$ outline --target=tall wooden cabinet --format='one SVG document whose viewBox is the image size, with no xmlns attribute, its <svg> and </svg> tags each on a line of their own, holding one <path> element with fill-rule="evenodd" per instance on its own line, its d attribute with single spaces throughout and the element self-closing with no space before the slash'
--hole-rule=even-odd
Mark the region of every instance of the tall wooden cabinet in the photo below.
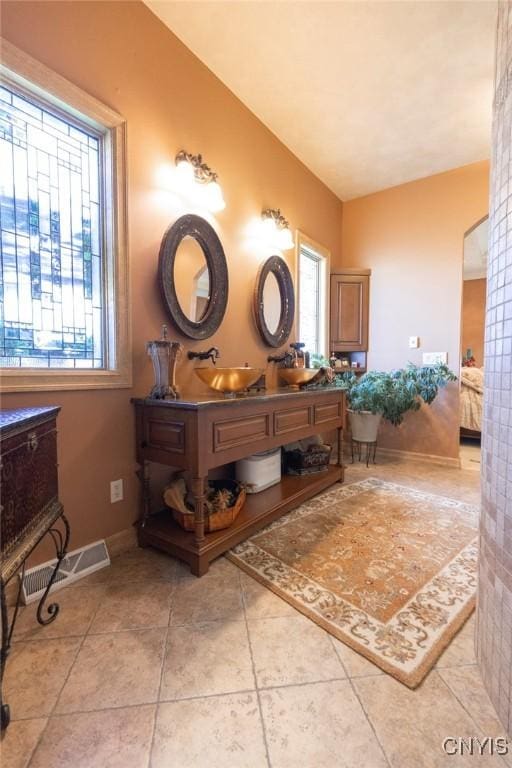
<svg viewBox="0 0 512 768">
<path fill-rule="evenodd" d="M 330 315 L 330 350 L 334 352 L 366 352 L 368 348 L 369 302 L 369 286 L 371 270 L 363 269 L 347 269 L 331 274 Z"/>
</svg>

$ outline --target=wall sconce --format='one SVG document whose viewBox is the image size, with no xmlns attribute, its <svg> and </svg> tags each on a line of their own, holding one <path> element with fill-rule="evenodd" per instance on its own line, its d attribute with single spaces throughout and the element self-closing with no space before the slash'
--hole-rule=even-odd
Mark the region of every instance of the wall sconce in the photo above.
<svg viewBox="0 0 512 768">
<path fill-rule="evenodd" d="M 282 251 L 291 249 L 295 246 L 288 222 L 281 213 L 279 209 L 264 209 L 262 212 L 262 220 L 266 235 L 273 246 Z"/>
<path fill-rule="evenodd" d="M 181 189 L 207 208 L 213 212 L 219 212 L 225 208 L 225 203 L 220 186 L 217 181 L 218 176 L 203 160 L 201 154 L 193 155 L 182 150 L 175 157 L 177 174 Z"/>
</svg>

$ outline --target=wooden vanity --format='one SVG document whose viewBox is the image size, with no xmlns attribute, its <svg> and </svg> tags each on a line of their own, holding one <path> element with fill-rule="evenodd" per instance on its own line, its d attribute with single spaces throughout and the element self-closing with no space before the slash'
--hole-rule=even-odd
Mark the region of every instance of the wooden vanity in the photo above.
<svg viewBox="0 0 512 768">
<path fill-rule="evenodd" d="M 138 535 L 140 546 L 151 545 L 186 561 L 195 575 L 200 576 L 207 572 L 210 562 L 263 527 L 334 483 L 343 481 L 342 450 L 342 431 L 345 413 L 345 395 L 340 389 L 325 389 L 321 390 L 297 391 L 286 389 L 250 394 L 229 399 L 214 395 L 173 400 L 133 399 L 136 415 L 136 434 L 137 458 L 142 489 Z M 327 471 L 303 477 L 283 476 L 280 483 L 256 494 L 248 495 L 245 505 L 234 523 L 227 529 L 204 534 L 204 502 L 205 484 L 210 470 L 248 456 L 317 434 L 337 430 L 338 463 L 329 467 Z M 194 533 L 184 531 L 173 520 L 171 511 L 166 508 L 153 514 L 150 502 L 150 465 L 151 461 L 190 472 L 194 499 Z"/>
</svg>

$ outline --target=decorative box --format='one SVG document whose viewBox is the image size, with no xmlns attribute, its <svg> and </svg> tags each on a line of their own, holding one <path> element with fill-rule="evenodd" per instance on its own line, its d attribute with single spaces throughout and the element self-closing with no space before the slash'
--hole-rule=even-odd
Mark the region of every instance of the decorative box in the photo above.
<svg viewBox="0 0 512 768">
<path fill-rule="evenodd" d="M 332 446 L 327 444 L 313 444 L 304 449 L 283 450 L 283 461 L 285 473 L 289 475 L 306 475 L 326 471 L 328 467 L 332 450 Z"/>
</svg>

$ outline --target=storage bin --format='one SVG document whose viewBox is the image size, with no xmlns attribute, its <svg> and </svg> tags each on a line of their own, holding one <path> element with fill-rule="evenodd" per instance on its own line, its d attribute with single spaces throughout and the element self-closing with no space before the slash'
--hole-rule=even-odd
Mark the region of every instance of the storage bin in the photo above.
<svg viewBox="0 0 512 768">
<path fill-rule="evenodd" d="M 236 462 L 236 477 L 239 482 L 245 485 L 247 493 L 257 493 L 280 482 L 281 478 L 281 448 L 254 454 L 246 458 Z"/>
</svg>

